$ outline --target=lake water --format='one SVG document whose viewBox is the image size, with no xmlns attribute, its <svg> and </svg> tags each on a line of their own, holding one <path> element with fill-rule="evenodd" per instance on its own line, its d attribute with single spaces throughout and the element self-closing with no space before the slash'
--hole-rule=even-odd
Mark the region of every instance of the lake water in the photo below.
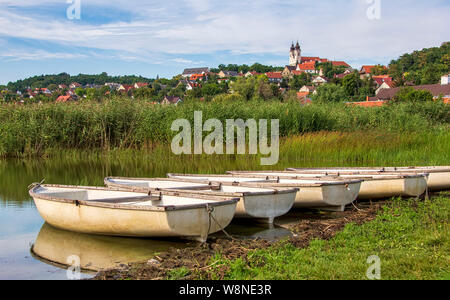
<svg viewBox="0 0 450 300">
<path fill-rule="evenodd" d="M 68 258 L 76 254 L 81 260 L 81 265 L 85 270 L 80 278 L 88 278 L 93 276 L 92 270 L 111 267 L 130 262 L 148 260 L 154 255 L 171 247 L 185 247 L 189 242 L 179 239 L 141 239 L 108 237 L 79 234 L 56 229 L 45 223 L 37 211 L 31 198 L 28 193 L 28 186 L 34 182 L 39 182 L 44 179 L 46 183 L 102 186 L 104 176 L 160 177 L 169 172 L 194 172 L 204 168 L 199 167 L 196 163 L 160 161 L 159 163 L 142 157 L 120 158 L 106 158 L 99 156 L 91 156 L 82 160 L 75 157 L 71 159 L 27 160 L 0 160 L 0 279 L 68 279 L 66 267 Z M 273 240 L 291 235 L 289 231 L 281 228 L 270 228 L 250 222 L 236 221 L 226 230 L 237 238 L 264 238 Z M 229 169 L 235 169 L 235 165 L 229 163 Z M 224 171 L 216 169 L 205 171 Z"/>
</svg>

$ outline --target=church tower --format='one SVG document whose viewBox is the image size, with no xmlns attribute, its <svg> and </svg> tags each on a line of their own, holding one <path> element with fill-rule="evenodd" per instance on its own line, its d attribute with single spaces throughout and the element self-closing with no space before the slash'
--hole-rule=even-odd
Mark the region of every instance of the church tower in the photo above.
<svg viewBox="0 0 450 300">
<path fill-rule="evenodd" d="M 292 43 L 290 51 L 290 60 L 289 65 L 292 66 L 296 66 L 301 63 L 302 58 L 301 57 L 301 50 L 298 40 L 297 43 L 294 47 L 294 43 Z"/>
</svg>

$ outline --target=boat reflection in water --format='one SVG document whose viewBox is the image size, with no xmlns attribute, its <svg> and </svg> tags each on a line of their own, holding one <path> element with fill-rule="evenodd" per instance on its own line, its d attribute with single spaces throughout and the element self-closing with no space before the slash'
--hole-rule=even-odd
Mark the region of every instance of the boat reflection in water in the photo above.
<svg viewBox="0 0 450 300">
<path fill-rule="evenodd" d="M 136 262 L 142 262 L 150 259 L 159 253 L 167 251 L 170 248 L 175 248 L 182 249 L 196 244 L 181 240 L 173 239 L 146 239 L 100 236 L 73 232 L 58 229 L 46 223 L 42 227 L 34 244 L 31 249 L 32 256 L 37 259 L 46 263 L 62 268 L 68 268 L 72 262 L 68 262 L 69 257 L 78 256 L 80 259 L 80 267 L 83 272 L 99 272 L 97 271 L 118 267 L 122 264 L 126 264 Z M 264 239 L 273 241 L 292 236 L 289 230 L 265 224 L 257 225 L 244 220 L 239 222 L 234 222 L 226 229 L 227 233 L 238 239 Z M 222 238 L 226 238 L 225 233 L 216 233 L 210 237 Z"/>
<path fill-rule="evenodd" d="M 78 256 L 81 262 L 80 266 L 83 271 L 91 271 L 96 272 L 100 270 L 108 269 L 118 267 L 122 264 L 145 261 L 153 257 L 158 253 L 165 251 L 171 247 L 180 248 L 186 247 L 188 244 L 181 241 L 167 240 L 157 240 L 129 238 L 101 236 L 70 232 L 55 228 L 45 222 L 31 250 L 33 256 L 38 259 L 47 263 L 63 268 L 69 267 L 71 263 L 67 259 L 73 256 Z"/>
</svg>

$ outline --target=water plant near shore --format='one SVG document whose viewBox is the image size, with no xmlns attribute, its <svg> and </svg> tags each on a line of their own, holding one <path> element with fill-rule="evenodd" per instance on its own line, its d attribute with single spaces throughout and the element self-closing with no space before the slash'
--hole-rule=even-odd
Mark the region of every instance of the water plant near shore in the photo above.
<svg viewBox="0 0 450 300">
<path fill-rule="evenodd" d="M 202 111 L 204 120 L 214 118 L 223 122 L 227 119 L 280 119 L 280 136 L 285 137 L 312 132 L 329 131 L 349 132 L 361 130 L 374 130 L 380 132 L 398 132 L 420 134 L 426 131 L 440 132 L 448 130 L 450 121 L 450 106 L 440 103 L 424 103 L 420 105 L 399 104 L 376 108 L 349 107 L 342 104 L 316 104 L 308 106 L 301 106 L 295 102 L 283 103 L 276 101 L 214 101 L 210 103 L 188 102 L 178 106 L 166 106 L 124 98 L 117 98 L 100 103 L 87 101 L 76 103 L 31 105 L 0 105 L 0 157 L 42 156 L 54 149 L 104 150 L 119 149 L 151 149 L 156 144 L 168 144 L 176 133 L 171 130 L 172 121 L 179 119 L 186 119 L 192 122 L 195 111 Z"/>
</svg>

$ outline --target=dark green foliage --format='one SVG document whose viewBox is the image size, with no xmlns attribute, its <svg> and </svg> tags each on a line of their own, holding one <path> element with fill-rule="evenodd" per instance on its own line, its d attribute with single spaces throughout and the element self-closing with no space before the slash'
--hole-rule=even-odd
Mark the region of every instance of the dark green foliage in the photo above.
<svg viewBox="0 0 450 300">
<path fill-rule="evenodd" d="M 404 54 L 397 60 L 392 61 L 389 67 L 390 68 L 389 73 L 397 83 L 397 85 L 402 85 L 406 81 L 410 81 L 417 85 L 424 84 L 437 84 L 441 76 L 450 72 L 450 42 L 445 42 L 439 47 L 424 49 L 420 51 L 416 51 L 411 54 Z"/>
<path fill-rule="evenodd" d="M 139 76 L 110 76 L 105 72 L 97 75 L 93 75 L 81 74 L 75 76 L 71 76 L 67 73 L 63 73 L 56 75 L 44 75 L 36 76 L 15 82 L 8 83 L 7 87 L 12 91 L 20 91 L 24 92 L 29 86 L 33 89 L 38 88 L 46 88 L 52 85 L 64 84 L 68 85 L 74 82 L 76 82 L 82 85 L 90 84 L 103 85 L 109 82 L 114 82 L 122 84 L 133 84 L 137 82 L 151 83 L 154 79 L 150 79 Z"/>
<path fill-rule="evenodd" d="M 263 65 L 259 63 L 256 63 L 251 66 L 246 65 L 228 64 L 229 65 L 220 64 L 217 68 L 213 68 L 212 67 L 211 72 L 218 73 L 221 71 L 232 71 L 246 73 L 249 71 L 255 71 L 258 73 L 263 73 L 275 71 L 282 71 L 284 67 L 278 67 Z"/>
</svg>

